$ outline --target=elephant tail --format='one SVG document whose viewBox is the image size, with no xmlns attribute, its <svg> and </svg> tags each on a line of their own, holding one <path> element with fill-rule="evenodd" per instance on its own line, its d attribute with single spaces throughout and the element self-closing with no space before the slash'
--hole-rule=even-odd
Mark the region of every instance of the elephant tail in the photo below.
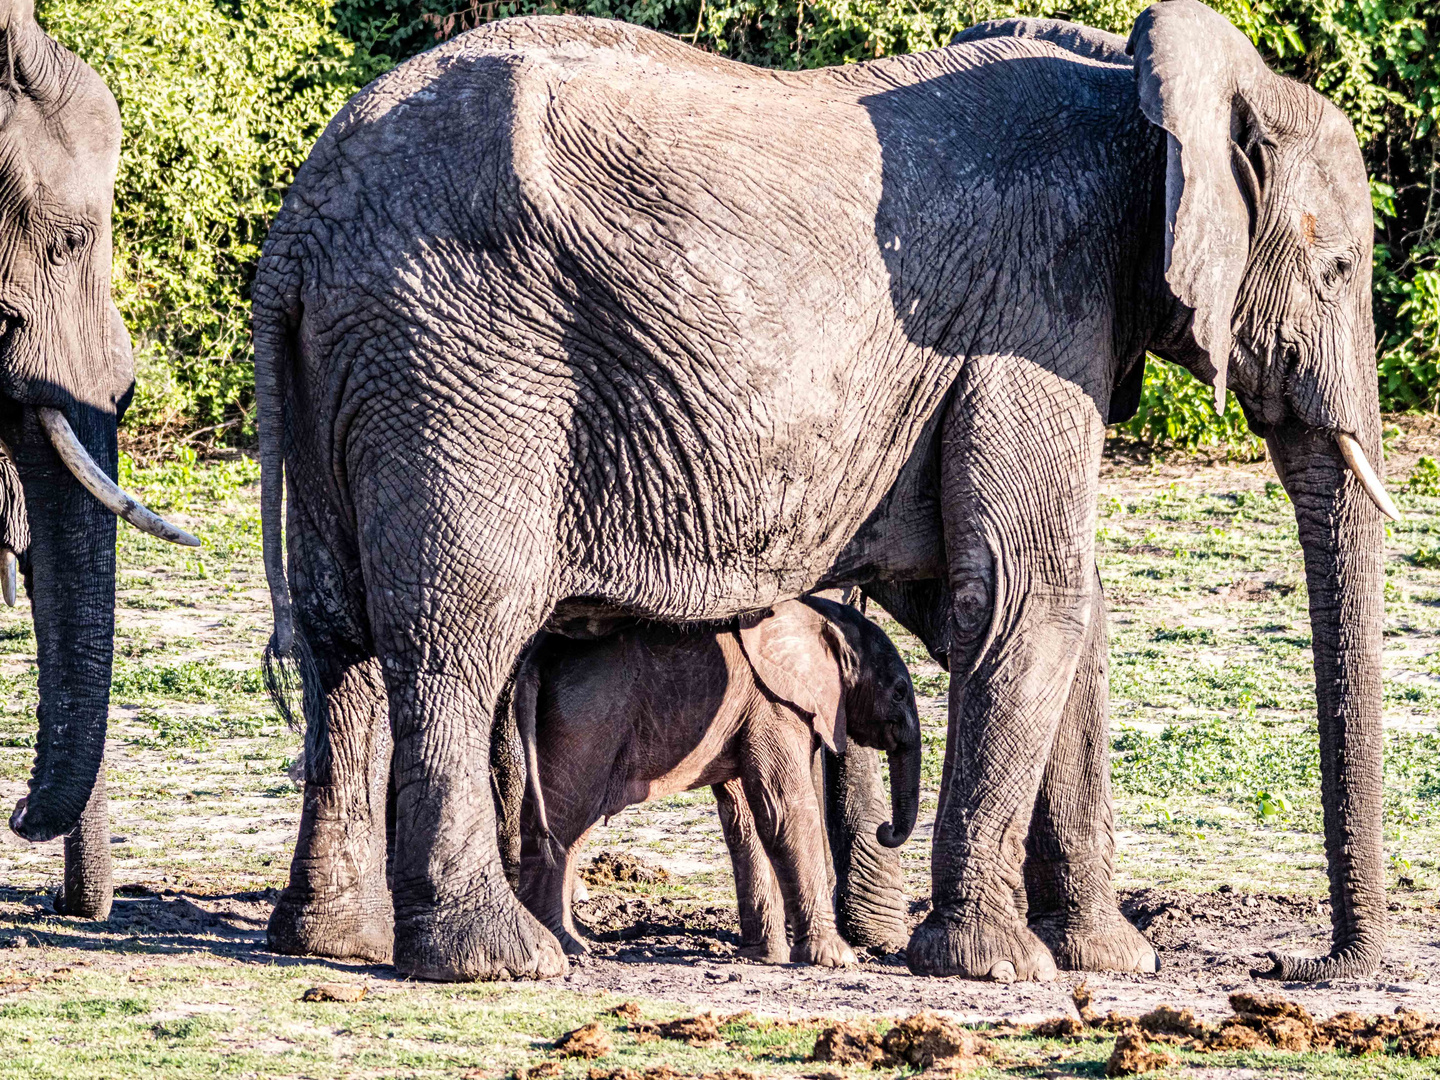
<svg viewBox="0 0 1440 1080">
<path fill-rule="evenodd" d="M 283 533 L 284 453 L 288 427 L 285 409 L 288 376 L 295 362 L 298 307 L 292 312 L 282 300 L 257 280 L 253 302 L 252 331 L 254 343 L 257 420 L 262 491 L 261 504 L 263 561 L 271 596 L 274 629 L 266 651 L 268 668 L 271 655 L 282 660 L 292 656 L 295 640 L 295 626 L 286 570 Z"/>
<path fill-rule="evenodd" d="M 556 839 L 550 830 L 544 792 L 539 770 L 537 724 L 538 698 L 540 680 L 538 654 L 546 636 L 543 631 L 529 643 L 517 666 L 514 690 L 511 696 L 517 730 L 523 747 L 526 773 L 526 792 L 531 801 L 536 823 L 536 840 L 546 865 L 551 868 L 563 866 L 568 849 Z"/>
</svg>

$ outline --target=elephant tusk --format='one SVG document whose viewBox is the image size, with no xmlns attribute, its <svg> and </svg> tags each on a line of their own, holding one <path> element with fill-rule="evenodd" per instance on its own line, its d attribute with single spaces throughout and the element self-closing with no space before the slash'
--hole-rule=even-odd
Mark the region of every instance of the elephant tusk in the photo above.
<svg viewBox="0 0 1440 1080">
<path fill-rule="evenodd" d="M 201 543 L 197 538 L 164 520 L 124 491 L 102 470 L 85 449 L 62 413 L 53 408 L 38 408 L 39 419 L 60 459 L 80 483 L 105 506 L 118 516 L 142 531 L 167 541 L 184 546 L 198 547 Z"/>
<path fill-rule="evenodd" d="M 18 560 L 14 552 L 8 548 L 0 548 L 0 591 L 7 606 L 12 607 L 16 606 L 17 592 Z"/>
<path fill-rule="evenodd" d="M 1393 520 L 1400 520 L 1402 515 L 1383 486 L 1360 445 L 1354 437 L 1342 432 L 1337 432 L 1335 438 L 1344 461 L 1381 513 Z"/>
</svg>

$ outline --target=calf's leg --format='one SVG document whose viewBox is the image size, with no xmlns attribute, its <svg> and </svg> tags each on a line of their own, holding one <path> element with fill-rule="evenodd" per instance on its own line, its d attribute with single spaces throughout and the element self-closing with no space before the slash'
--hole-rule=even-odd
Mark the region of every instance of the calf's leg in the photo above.
<svg viewBox="0 0 1440 1080">
<path fill-rule="evenodd" d="M 769 963 L 789 962 L 790 948 L 786 934 L 784 900 L 757 831 L 755 819 L 745 795 L 742 781 L 734 780 L 711 787 L 716 799 L 719 819 L 732 863 L 741 931 L 740 955 Z"/>
<path fill-rule="evenodd" d="M 836 931 L 825 858 L 821 810 L 810 776 L 812 729 L 791 714 L 780 715 L 781 706 L 773 707 L 773 720 L 750 725 L 742 755 L 742 786 L 760 838 L 775 874 L 795 936 L 790 961 L 836 967 L 855 963 L 854 953 Z"/>
</svg>

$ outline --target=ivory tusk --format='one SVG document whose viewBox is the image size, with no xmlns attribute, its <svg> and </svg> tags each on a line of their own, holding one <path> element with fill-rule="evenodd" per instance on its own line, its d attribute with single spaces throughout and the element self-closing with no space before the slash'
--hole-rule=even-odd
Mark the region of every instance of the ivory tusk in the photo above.
<svg viewBox="0 0 1440 1080">
<path fill-rule="evenodd" d="M 1349 434 L 1337 432 L 1335 438 L 1344 461 L 1381 513 L 1393 520 L 1400 520 L 1401 514 L 1390 496 L 1386 491 L 1357 440 Z"/>
<path fill-rule="evenodd" d="M 13 551 L 8 548 L 0 548 L 0 588 L 5 604 L 10 607 L 16 606 L 17 594 L 18 559 Z"/>
<path fill-rule="evenodd" d="M 38 408 L 38 417 L 60 459 L 80 483 L 108 509 L 140 530 L 170 542 L 185 546 L 197 547 L 201 544 L 197 538 L 164 520 L 124 491 L 98 466 L 85 449 L 62 413 L 53 408 Z"/>
</svg>

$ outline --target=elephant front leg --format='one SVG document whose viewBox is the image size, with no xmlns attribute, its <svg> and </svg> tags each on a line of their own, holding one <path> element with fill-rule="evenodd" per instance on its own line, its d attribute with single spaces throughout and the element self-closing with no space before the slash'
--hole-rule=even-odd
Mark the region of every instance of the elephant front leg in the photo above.
<svg viewBox="0 0 1440 1080">
<path fill-rule="evenodd" d="M 835 903 L 838 932 L 852 945 L 889 954 L 904 948 L 909 936 L 905 917 L 908 910 L 899 848 L 885 848 L 876 838 L 877 826 L 892 819 L 888 793 L 883 782 L 879 752 L 851 741 L 844 755 L 823 750 L 826 824 L 835 877 Z"/>
<path fill-rule="evenodd" d="M 112 864 L 104 761 L 102 761 L 92 792 L 77 826 L 64 840 L 64 874 L 61 887 L 54 900 L 54 910 L 59 914 L 97 920 L 106 920 L 112 907 L 113 895 Z"/>
<path fill-rule="evenodd" d="M 768 963 L 786 963 L 791 955 L 786 933 L 783 897 L 756 829 L 756 824 L 740 781 L 733 780 L 725 784 L 711 786 L 717 802 L 718 815 L 732 863 L 741 932 L 740 956 Z"/>
<path fill-rule="evenodd" d="M 1060 968 L 1152 973 L 1158 970 L 1157 951 L 1118 910 L 1113 883 L 1114 821 L 1109 776 L 1107 641 L 1103 597 L 1096 578 L 1096 613 L 1044 774 L 1029 831 L 1024 871 L 1030 928 L 1047 944 Z"/>
<path fill-rule="evenodd" d="M 745 769 L 741 782 L 759 836 L 775 874 L 795 939 L 790 951 L 790 961 L 832 967 L 855 964 L 856 956 L 836 930 L 825 859 L 823 823 L 809 768 L 813 735 L 809 726 L 794 718 L 775 716 L 776 723 L 750 734 L 744 755 Z"/>
<path fill-rule="evenodd" d="M 389 962 L 392 950 L 393 917 L 386 877 L 386 807 L 390 760 L 390 731 L 385 692 L 377 661 L 370 657 L 343 664 L 322 656 L 305 679 L 319 684 L 307 689 L 307 698 L 323 697 L 323 712 L 307 715 L 306 774 L 300 829 L 288 880 L 269 922 L 267 938 L 271 951 L 292 955 L 312 955 Z"/>
<path fill-rule="evenodd" d="M 948 739 L 932 851 L 932 911 L 910 939 L 906 961 L 917 974 L 1017 980 L 1054 978 L 1055 960 L 1018 908 L 1025 840 L 1042 776 L 1094 613 L 1091 585 L 1098 465 L 1105 430 L 1091 398 L 1075 384 L 1018 357 L 977 359 L 963 378 L 942 424 L 941 487 L 948 581 L 947 653 L 951 674 Z"/>
</svg>

